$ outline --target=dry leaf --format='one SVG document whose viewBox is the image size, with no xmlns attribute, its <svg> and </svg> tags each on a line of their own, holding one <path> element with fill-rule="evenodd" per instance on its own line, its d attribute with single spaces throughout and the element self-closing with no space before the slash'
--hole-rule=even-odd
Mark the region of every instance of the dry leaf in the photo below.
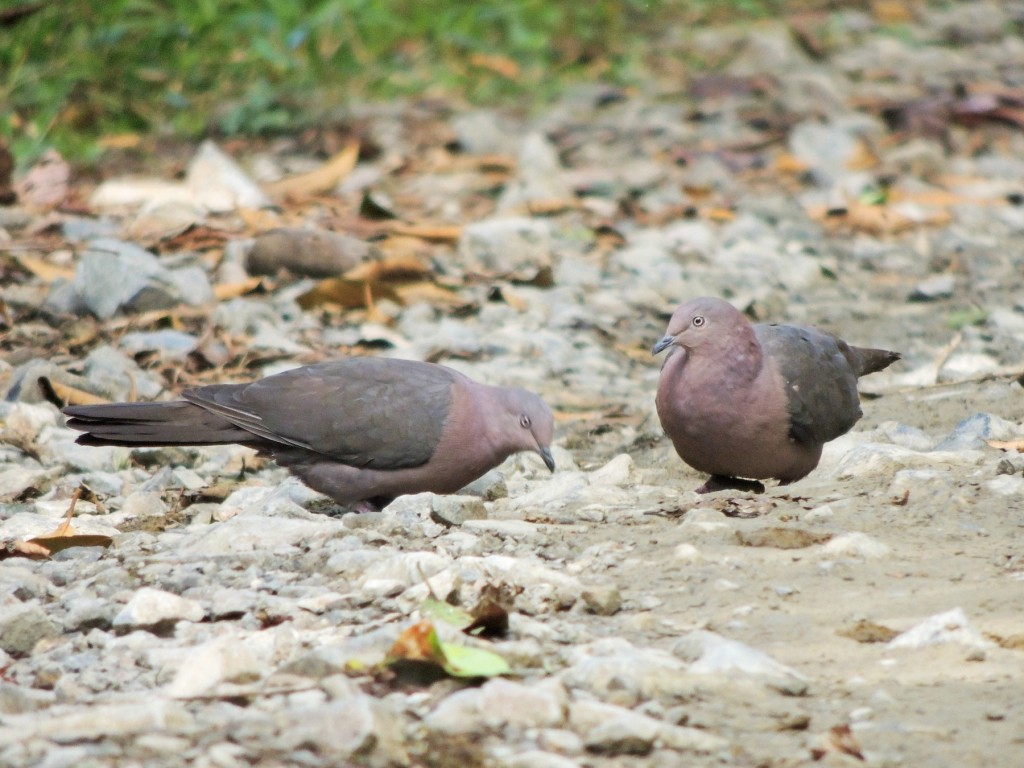
<svg viewBox="0 0 1024 768">
<path fill-rule="evenodd" d="M 121 133 L 119 134 L 111 134 L 100 137 L 97 142 L 97 145 L 105 149 L 132 149 L 141 145 L 142 139 L 141 135 L 136 133 Z"/>
<path fill-rule="evenodd" d="M 64 519 L 53 532 L 21 542 L 14 542 L 6 545 L 0 557 L 22 556 L 34 559 L 45 559 L 57 552 L 74 547 L 91 546 L 107 547 L 113 542 L 110 536 L 95 534 L 79 534 L 75 532 L 71 522 L 77 502 L 82 492 L 80 488 L 75 491 L 70 500 L 68 511 Z"/>
<path fill-rule="evenodd" d="M 346 280 L 370 282 L 402 282 L 416 280 L 420 280 L 429 275 L 429 262 L 413 254 L 406 253 L 377 260 L 364 262 L 345 272 L 341 277 Z"/>
<path fill-rule="evenodd" d="M 849 725 L 843 724 L 833 727 L 820 737 L 818 745 L 811 747 L 811 753 L 814 760 L 821 760 L 826 754 L 833 753 L 846 754 L 863 761 L 864 757 L 859 744 L 853 735 Z"/>
<path fill-rule="evenodd" d="M 252 233 L 256 234 L 271 230 L 282 226 L 282 219 L 279 213 L 271 209 L 239 208 L 236 212 L 247 230 Z"/>
<path fill-rule="evenodd" d="M 773 527 L 747 531 L 738 530 L 735 534 L 740 545 L 752 547 L 769 547 L 781 549 L 799 549 L 826 542 L 832 538 L 831 534 L 809 531 L 801 529 L 778 527 Z"/>
<path fill-rule="evenodd" d="M 539 216 L 551 216 L 561 214 L 571 210 L 579 209 L 580 205 L 579 202 L 573 199 L 562 199 L 554 198 L 529 201 L 526 205 L 527 212 L 532 215 Z"/>
<path fill-rule="evenodd" d="M 988 446 L 1005 451 L 1015 451 L 1019 453 L 1024 453 L 1024 439 L 1017 439 L 1008 441 L 994 440 L 987 440 L 986 442 Z"/>
<path fill-rule="evenodd" d="M 510 80 L 518 80 L 521 74 L 519 65 L 513 60 L 507 57 L 498 55 L 475 53 L 470 56 L 469 63 L 474 66 L 491 71 L 504 77 Z"/>
<path fill-rule="evenodd" d="M 309 172 L 264 185 L 265 191 L 276 199 L 287 201 L 298 201 L 329 191 L 354 169 L 358 159 L 360 146 L 358 141 L 353 141 L 318 168 Z"/>
<path fill-rule="evenodd" d="M 448 225 L 404 224 L 398 223 L 388 228 L 390 232 L 397 235 L 403 235 L 433 242 L 439 242 L 456 243 L 461 236 L 462 226 Z"/>
<path fill-rule="evenodd" d="M 784 174 L 799 175 L 809 171 L 809 164 L 789 153 L 783 153 L 776 158 L 775 163 L 775 170 L 780 173 Z"/>
<path fill-rule="evenodd" d="M 427 661 L 441 666 L 446 662 L 437 639 L 436 631 L 431 621 L 423 620 L 403 630 L 387 654 L 387 663 L 399 660 L 410 661 Z"/>
<path fill-rule="evenodd" d="M 82 405 L 105 404 L 110 403 L 110 400 L 86 391 L 79 389 L 44 376 L 38 379 L 40 385 L 48 395 L 52 395 L 53 402 L 71 405 Z"/>
<path fill-rule="evenodd" d="M 423 281 L 409 284 L 395 286 L 394 289 L 401 303 L 406 304 L 422 301 L 435 305 L 456 308 L 466 308 L 472 306 L 473 302 L 448 289 L 431 282 Z"/>
<path fill-rule="evenodd" d="M 372 301 L 385 298 L 399 303 L 399 298 L 393 286 L 343 278 L 328 278 L 319 282 L 308 291 L 298 296 L 296 300 L 300 307 L 307 310 L 326 305 L 335 305 L 345 309 L 363 308 L 369 306 Z"/>
<path fill-rule="evenodd" d="M 224 301 L 239 297 L 250 293 L 262 287 L 264 283 L 265 278 L 260 276 L 254 276 L 240 282 L 232 283 L 224 283 L 218 284 L 213 287 L 214 294 L 218 301 Z"/>
<path fill-rule="evenodd" d="M 25 254 L 15 254 L 16 259 L 20 266 L 45 282 L 50 283 L 58 279 L 73 280 L 75 275 L 75 268 L 68 266 L 60 266 L 51 264 L 41 259 Z"/>
</svg>

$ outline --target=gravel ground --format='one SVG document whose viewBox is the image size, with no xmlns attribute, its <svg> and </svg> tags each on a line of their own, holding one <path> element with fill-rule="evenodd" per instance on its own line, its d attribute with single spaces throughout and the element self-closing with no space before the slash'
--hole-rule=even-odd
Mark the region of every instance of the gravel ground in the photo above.
<svg viewBox="0 0 1024 768">
<path fill-rule="evenodd" d="M 254 220 L 274 179 L 316 166 L 298 142 L 250 151 L 238 169 L 210 144 L 190 167 L 191 198 L 126 182 L 128 190 L 163 202 L 143 207 L 116 197 L 109 181 L 92 191 L 89 215 L 0 209 L 16 261 L 4 262 L 0 468 L 0 539 L 10 543 L 53 531 L 80 486 L 75 531 L 113 538 L 111 547 L 72 546 L 48 558 L 0 561 L 0 766 L 478 765 L 520 767 L 885 765 L 890 766 L 1019 766 L 1024 743 L 1023 458 L 1024 251 L 1024 135 L 1020 130 L 1024 61 L 1019 5 L 980 2 L 917 7 L 899 35 L 861 11 L 689 34 L 684 45 L 716 74 L 667 73 L 644 94 L 585 87 L 536 115 L 409 104 L 351 109 L 341 117 L 375 147 L 329 195 Z M 358 515 L 336 507 L 244 449 L 83 449 L 52 403 L 71 387 L 113 399 L 171 397 L 187 382 L 248 378 L 346 352 L 442 361 L 483 381 L 534 388 L 553 406 L 557 420 L 554 475 L 533 455 L 516 456 L 456 497 L 404 496 L 380 513 Z M 755 318 L 820 325 L 859 345 L 901 350 L 902 362 L 862 381 L 864 419 L 831 445 L 809 478 L 762 494 L 692 492 L 704 479 L 678 461 L 653 412 L 659 362 L 648 353 L 676 303 L 704 294 L 724 296 Z M 262 291 L 230 292 L 254 271 L 252 234 L 268 223 L 345 231 L 354 238 L 322 245 L 346 264 L 425 258 L 426 276 L 355 308 L 335 284 L 330 302 L 307 299 L 317 277 L 268 278 Z M 487 641 L 435 622 L 443 640 L 496 651 L 514 672 L 476 685 L 453 679 L 418 683 L 377 668 L 401 632 L 427 615 L 430 595 L 469 608 L 493 586 L 511 595 L 508 633 Z M 402 235 L 366 212 L 374 206 L 436 227 Z M 295 244 L 260 256 L 287 259 Z"/>
</svg>

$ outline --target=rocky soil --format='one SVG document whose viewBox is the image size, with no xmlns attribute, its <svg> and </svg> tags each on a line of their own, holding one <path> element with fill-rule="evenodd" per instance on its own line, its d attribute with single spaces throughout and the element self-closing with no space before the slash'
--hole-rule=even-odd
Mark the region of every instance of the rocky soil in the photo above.
<svg viewBox="0 0 1024 768">
<path fill-rule="evenodd" d="M 333 127 L 263 146 L 194 147 L 182 181 L 164 165 L 155 177 L 86 182 L 36 168 L 17 205 L 0 209 L 0 420 L 0 766 L 489 766 L 543 768 L 635 766 L 1018 766 L 1024 753 L 1024 457 L 1024 248 L 1024 45 L 1020 4 L 975 2 L 934 6 L 889 4 L 754 26 L 680 33 L 677 47 L 708 67 L 697 73 L 666 50 L 662 76 L 643 92 L 584 87 L 535 115 L 424 104 L 348 108 Z M 406 496 L 375 515 L 343 511 L 241 448 L 134 450 L 77 447 L 56 406 L 67 401 L 171 398 L 186 385 L 253 377 L 341 354 L 378 354 L 443 362 L 486 382 L 519 385 L 541 392 L 558 416 L 553 476 L 534 455 L 517 456 L 456 497 Z M 649 354 L 675 304 L 704 293 L 726 297 L 756 319 L 819 325 L 857 344 L 902 351 L 902 362 L 862 382 L 864 419 L 828 447 L 819 468 L 805 480 L 761 494 L 692 492 L 704 479 L 677 459 L 653 412 L 659 362 Z M 379 665 L 402 632 L 427 617 L 445 641 L 497 652 L 513 672 L 487 680 L 416 680 Z M 496 586 L 508 597 L 508 632 L 487 640 L 437 620 L 430 596 L 468 609 Z M 32 559 L 23 544 L 57 529 L 77 491 L 72 546 Z M 262 234 L 274 227 L 306 227 L 305 233 Z"/>
</svg>

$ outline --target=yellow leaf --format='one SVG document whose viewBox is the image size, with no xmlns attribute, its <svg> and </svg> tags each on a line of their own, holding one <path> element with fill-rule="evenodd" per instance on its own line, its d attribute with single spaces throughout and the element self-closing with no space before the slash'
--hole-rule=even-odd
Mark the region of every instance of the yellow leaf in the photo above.
<svg viewBox="0 0 1024 768">
<path fill-rule="evenodd" d="M 343 178 L 353 170 L 357 162 L 359 153 L 359 141 L 353 141 L 318 168 L 312 171 L 265 185 L 265 189 L 271 196 L 281 200 L 299 200 L 329 191 Z"/>
<path fill-rule="evenodd" d="M 45 282 L 50 283 L 57 279 L 62 278 L 68 280 L 73 280 L 75 273 L 74 267 L 53 265 L 41 259 L 27 255 L 16 255 L 18 263 L 25 269 Z"/>
</svg>

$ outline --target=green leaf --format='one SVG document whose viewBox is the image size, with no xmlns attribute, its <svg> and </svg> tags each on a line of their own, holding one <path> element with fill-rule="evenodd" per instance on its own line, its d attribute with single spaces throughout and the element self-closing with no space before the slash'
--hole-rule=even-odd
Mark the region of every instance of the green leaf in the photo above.
<svg viewBox="0 0 1024 768">
<path fill-rule="evenodd" d="M 426 599 L 421 607 L 423 615 L 433 619 L 443 621 L 461 629 L 472 623 L 473 619 L 471 615 L 462 609 L 431 597 Z"/>
<path fill-rule="evenodd" d="M 445 658 L 444 670 L 453 677 L 491 677 L 509 674 L 511 669 L 507 661 L 499 655 L 487 650 L 441 642 L 440 646 Z"/>
</svg>

